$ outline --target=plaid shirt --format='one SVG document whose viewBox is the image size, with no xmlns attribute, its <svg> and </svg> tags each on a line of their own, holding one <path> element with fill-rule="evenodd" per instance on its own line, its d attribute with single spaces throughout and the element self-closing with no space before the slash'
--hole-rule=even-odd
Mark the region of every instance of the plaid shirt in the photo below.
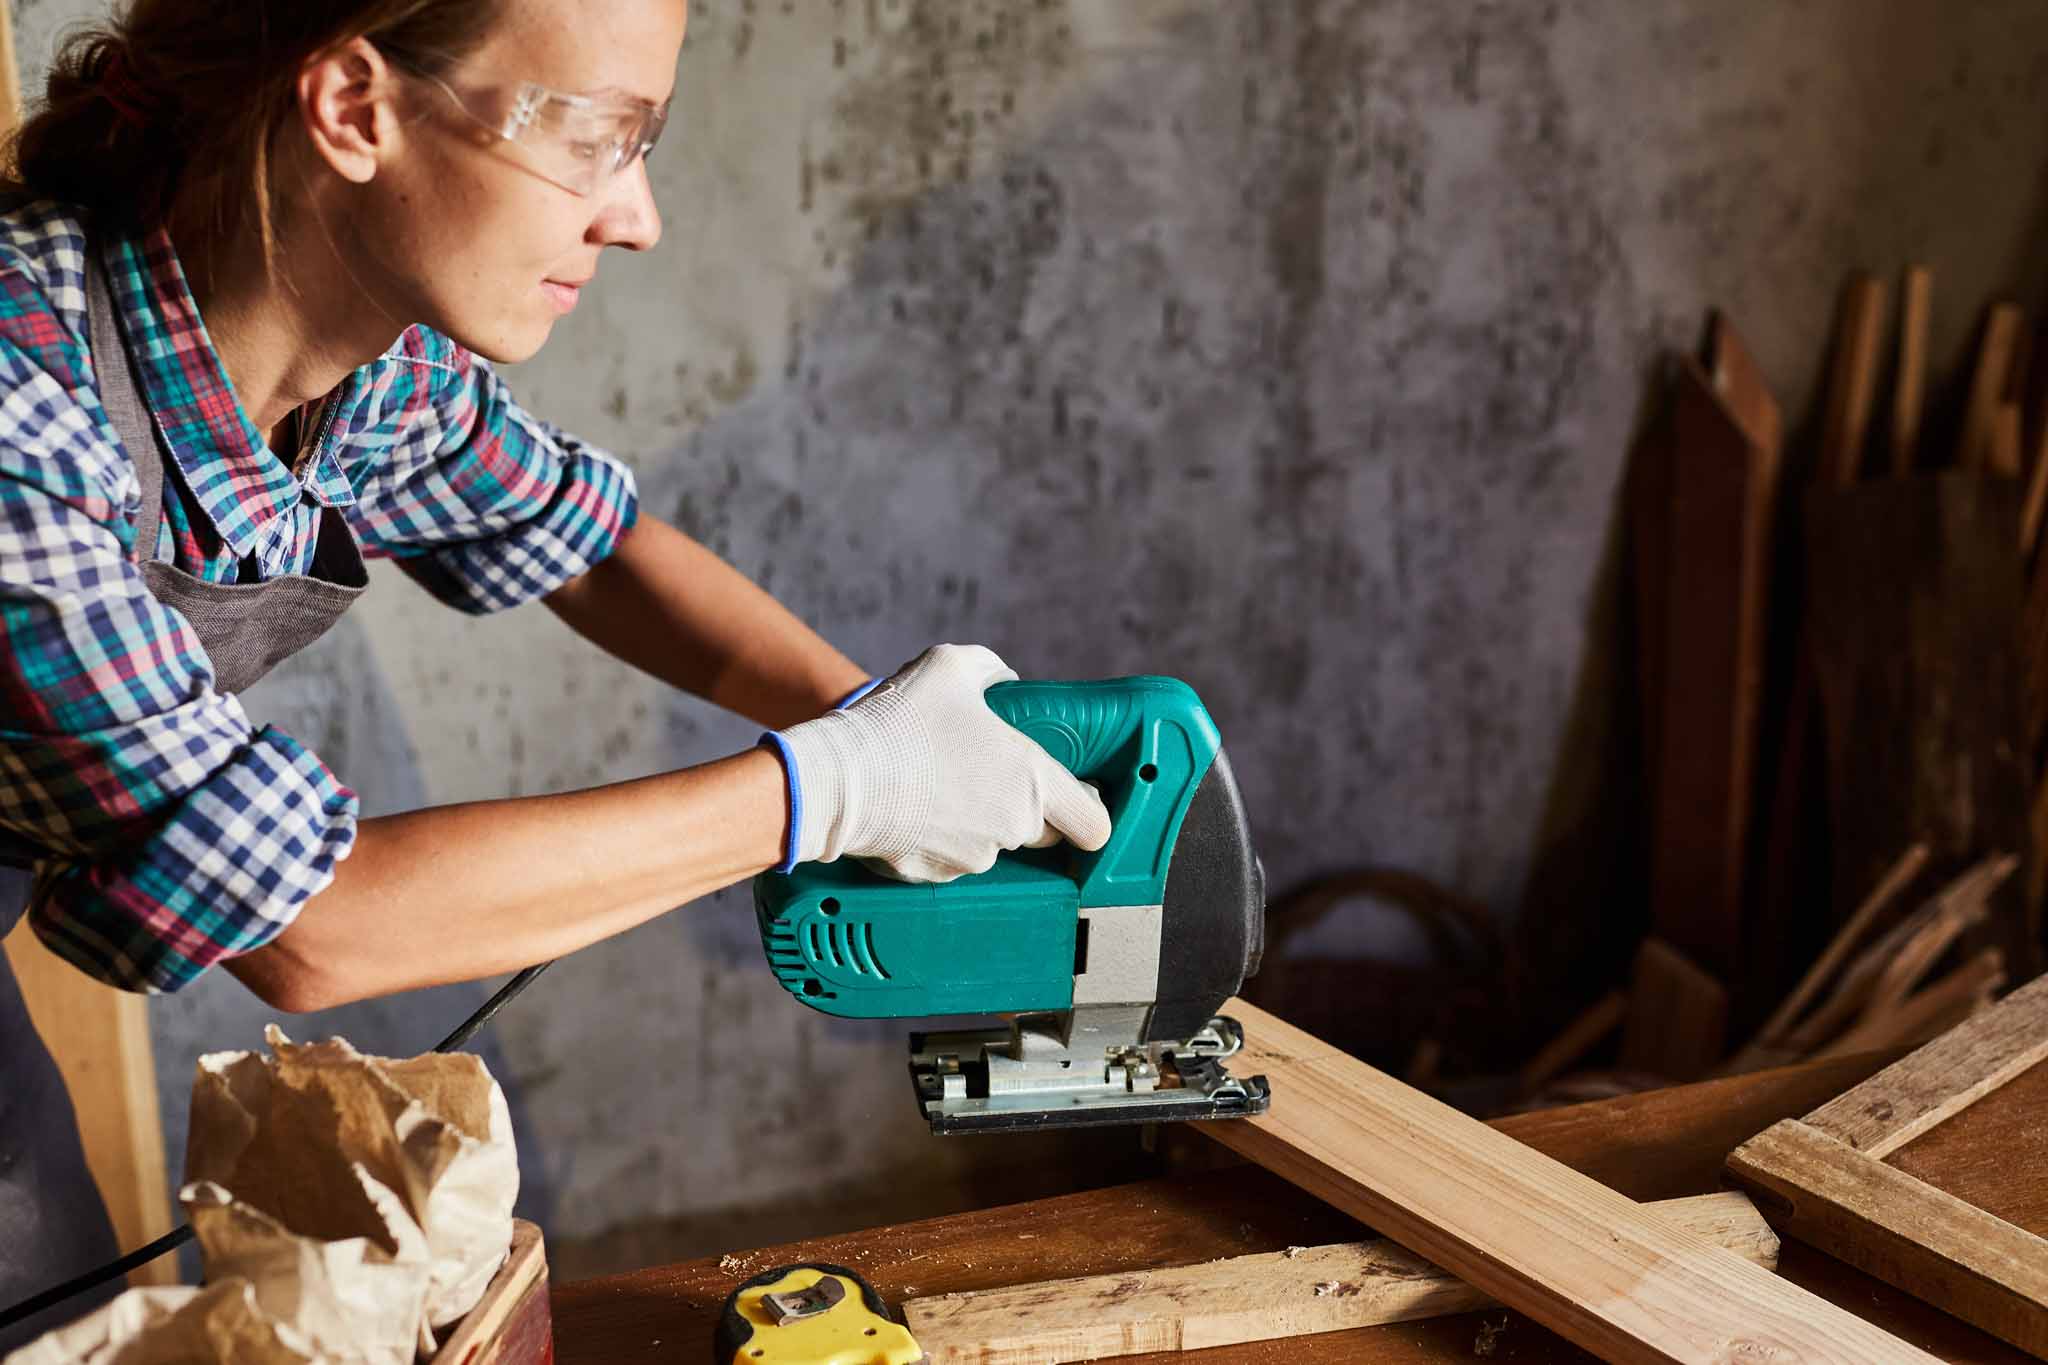
<svg viewBox="0 0 2048 1365">
<path fill-rule="evenodd" d="M 215 961 L 268 943 L 329 880 L 353 843 L 359 802 L 313 753 L 273 727 L 254 728 L 236 697 L 217 691 L 212 663 L 187 621 L 148 593 L 130 556 L 140 489 L 135 467 L 102 409 L 85 320 L 85 235 L 78 219 L 59 206 L 0 202 L 0 680 L 0 829 L 40 848 L 29 917 L 50 947 L 89 973 L 130 990 L 174 991 Z M 100 246 L 147 400 L 170 447 L 156 557 L 214 583 L 258 581 L 310 569 L 322 507 L 343 509 L 367 555 L 389 556 L 443 602 L 478 614 L 547 594 L 606 556 L 637 514 L 633 478 L 621 464 L 523 412 L 487 363 L 424 327 L 408 329 L 385 355 L 351 374 L 321 405 L 297 460 L 276 456 L 239 406 L 164 232 L 136 240 L 110 238 Z"/>
</svg>

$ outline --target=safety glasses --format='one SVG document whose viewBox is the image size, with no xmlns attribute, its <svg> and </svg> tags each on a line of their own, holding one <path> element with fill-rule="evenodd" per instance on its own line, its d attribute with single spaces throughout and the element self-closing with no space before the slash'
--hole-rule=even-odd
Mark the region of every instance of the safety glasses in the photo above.
<svg viewBox="0 0 2048 1365">
<path fill-rule="evenodd" d="M 506 87 L 459 89 L 434 76 L 411 70 L 407 73 L 438 88 L 464 117 L 495 140 L 529 170 L 565 190 L 587 197 L 597 193 L 608 181 L 651 151 L 665 127 L 669 107 L 628 96 L 594 96 L 559 92 L 529 81 Z"/>
</svg>

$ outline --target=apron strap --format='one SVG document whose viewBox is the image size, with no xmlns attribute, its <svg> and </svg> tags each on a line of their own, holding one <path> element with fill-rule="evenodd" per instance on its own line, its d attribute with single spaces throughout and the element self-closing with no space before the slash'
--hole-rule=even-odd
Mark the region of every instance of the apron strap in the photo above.
<svg viewBox="0 0 2048 1365">
<path fill-rule="evenodd" d="M 119 316 L 99 250 L 87 247 L 86 296 L 92 358 L 98 380 L 102 405 L 135 467 L 140 489 L 140 503 L 135 518 L 132 557 L 138 563 L 154 559 L 158 539 L 165 485 L 165 467 L 153 420 L 141 391 L 132 356 L 122 339 Z"/>
</svg>

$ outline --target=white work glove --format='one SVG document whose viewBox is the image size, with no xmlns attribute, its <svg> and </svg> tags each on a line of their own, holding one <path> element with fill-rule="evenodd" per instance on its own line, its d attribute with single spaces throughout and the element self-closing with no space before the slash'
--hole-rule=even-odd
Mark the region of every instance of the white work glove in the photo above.
<svg viewBox="0 0 2048 1365">
<path fill-rule="evenodd" d="M 1049 846 L 1063 836 L 1088 851 L 1103 847 L 1112 825 L 1099 795 L 1032 740 L 991 711 L 983 696 L 986 687 L 1018 677 L 994 652 L 980 646 L 937 645 L 845 708 L 763 737 L 782 754 L 790 779 L 792 827 L 785 867 L 853 855 L 904 881 L 943 882 L 989 869 L 1002 849 Z"/>
</svg>

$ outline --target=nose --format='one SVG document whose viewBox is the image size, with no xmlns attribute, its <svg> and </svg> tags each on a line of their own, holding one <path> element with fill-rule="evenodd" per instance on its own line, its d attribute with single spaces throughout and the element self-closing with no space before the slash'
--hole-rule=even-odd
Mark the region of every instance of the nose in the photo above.
<svg viewBox="0 0 2048 1365">
<path fill-rule="evenodd" d="M 614 245 L 637 251 L 651 249 L 661 236 L 661 217 L 654 199 L 645 159 L 641 157 L 615 176 L 606 190 L 605 204 L 591 225 L 590 240 L 601 246 Z"/>
</svg>

